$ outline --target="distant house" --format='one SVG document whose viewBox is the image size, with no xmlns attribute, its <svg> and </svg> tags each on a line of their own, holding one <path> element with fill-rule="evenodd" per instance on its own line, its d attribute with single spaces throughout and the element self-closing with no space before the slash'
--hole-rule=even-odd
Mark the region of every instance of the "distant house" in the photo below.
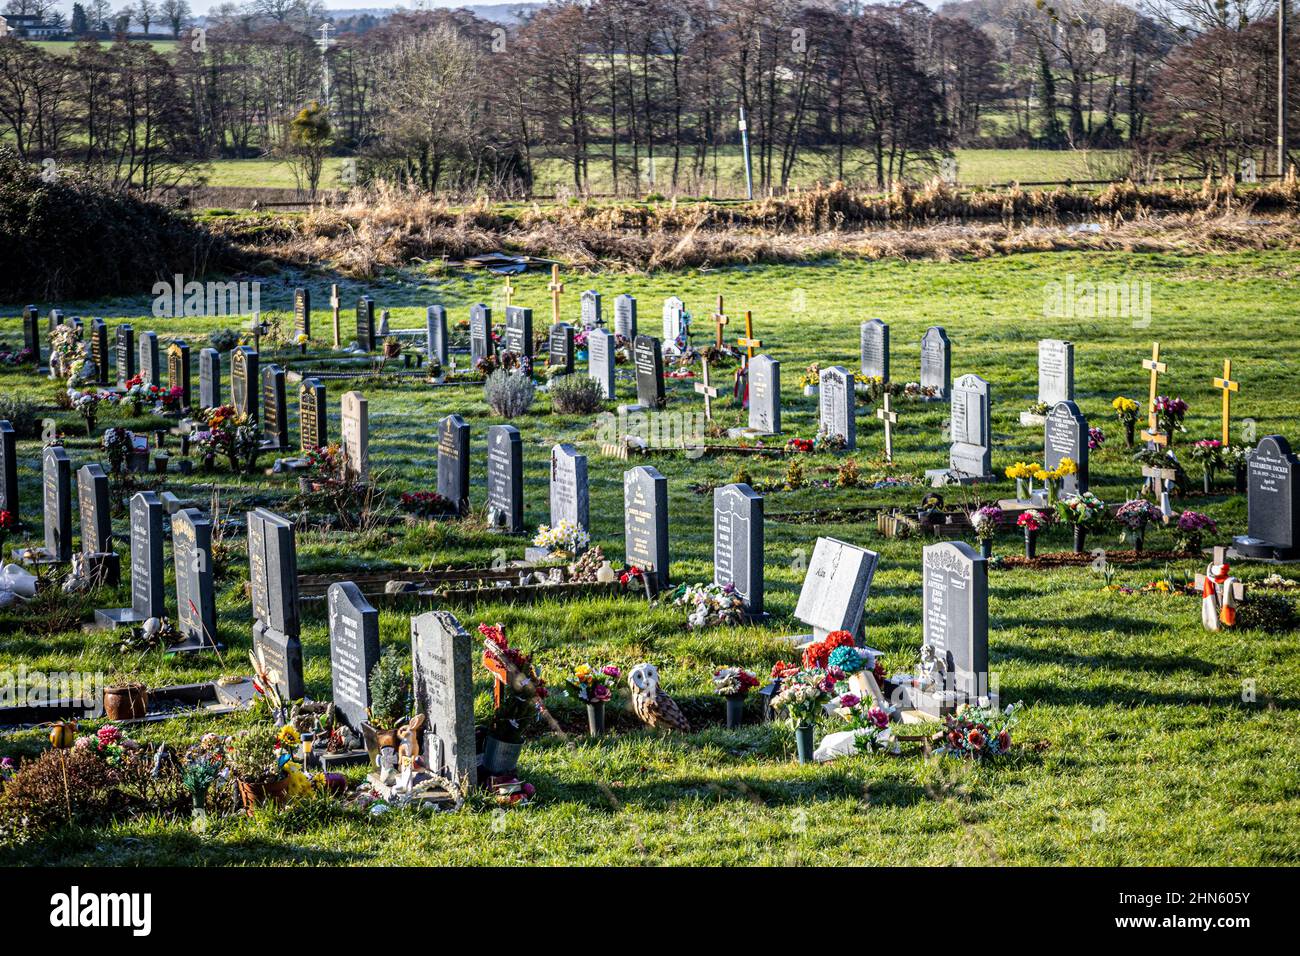
<svg viewBox="0 0 1300 956">
<path fill-rule="evenodd" d="M 18 14 L 6 14 L 0 17 L 0 36 L 13 36 L 37 40 L 55 40 L 67 38 L 67 29 L 63 24 L 48 22 L 38 15 Z"/>
</svg>

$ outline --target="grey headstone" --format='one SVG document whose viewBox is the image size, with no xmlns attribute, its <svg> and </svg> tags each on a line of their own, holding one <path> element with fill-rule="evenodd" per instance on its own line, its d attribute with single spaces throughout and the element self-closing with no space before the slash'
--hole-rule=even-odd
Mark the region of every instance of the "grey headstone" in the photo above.
<svg viewBox="0 0 1300 956">
<path fill-rule="evenodd" d="M 338 582 L 330 585 L 327 592 L 332 688 L 332 698 L 339 716 L 348 727 L 359 732 L 361 723 L 367 720 L 371 699 L 369 685 L 370 674 L 381 653 L 379 637 L 379 614 L 353 582 Z"/>
<path fill-rule="evenodd" d="M 653 409 L 663 408 L 666 403 L 666 396 L 663 375 L 663 360 L 659 339 L 645 335 L 637 335 L 634 344 L 634 362 L 638 404 Z"/>
<path fill-rule="evenodd" d="M 856 419 L 854 379 L 851 373 L 843 366 L 832 366 L 821 370 L 819 389 L 819 430 L 823 435 L 843 437 L 845 450 L 853 451 L 856 447 Z"/>
<path fill-rule="evenodd" d="M 550 521 L 553 527 L 566 520 L 571 522 L 590 532 L 588 473 L 586 456 L 578 453 L 573 444 L 554 444 L 551 455 L 550 504 Z"/>
<path fill-rule="evenodd" d="M 1038 401 L 1052 406 L 1064 401 L 1072 401 L 1074 397 L 1074 346 L 1072 342 L 1055 339 L 1043 339 L 1038 342 Z"/>
<path fill-rule="evenodd" d="M 749 396 L 748 427 L 753 431 L 765 434 L 778 434 L 781 430 L 780 363 L 764 353 L 749 360 Z"/>
<path fill-rule="evenodd" d="M 363 351 L 368 352 L 374 351 L 376 334 L 375 317 L 375 302 L 368 296 L 360 296 L 356 308 L 356 339 L 358 348 Z"/>
<path fill-rule="evenodd" d="M 143 382 L 160 386 L 163 385 L 161 373 L 159 347 L 156 333 L 152 331 L 147 331 L 141 334 L 138 348 L 139 354 L 139 373 Z"/>
<path fill-rule="evenodd" d="M 300 448 L 304 453 L 328 446 L 328 411 L 326 387 L 318 378 L 306 378 L 300 383 L 299 398 Z"/>
<path fill-rule="evenodd" d="M 489 306 L 479 303 L 470 307 L 470 338 L 471 360 L 472 365 L 477 366 L 479 360 L 495 355 L 495 345 L 492 335 L 492 314 Z"/>
<path fill-rule="evenodd" d="M 190 346 L 183 342 L 174 342 L 167 348 L 168 387 L 173 389 L 177 388 L 181 389 L 180 406 L 182 410 L 190 410 L 192 403 L 192 385 L 190 355 Z"/>
<path fill-rule="evenodd" d="M 505 349 L 523 358 L 532 359 L 533 339 L 533 321 L 531 309 L 512 305 L 506 307 Z"/>
<path fill-rule="evenodd" d="M 1077 474 L 1065 476 L 1061 481 L 1059 491 L 1066 493 L 1083 493 L 1089 490 L 1089 425 L 1076 403 L 1068 400 L 1063 400 L 1054 405 L 1047 416 L 1044 428 L 1044 441 L 1045 467 L 1050 470 L 1056 468 L 1064 457 L 1069 457 L 1077 463 Z"/>
<path fill-rule="evenodd" d="M 961 476 L 982 479 L 991 478 L 991 397 L 989 383 L 977 375 L 969 374 L 958 379 L 951 393 L 951 428 L 950 469 Z"/>
<path fill-rule="evenodd" d="M 567 323 L 556 323 L 550 327 L 548 335 L 548 368 L 563 368 L 563 374 L 571 374 L 574 370 L 574 339 L 575 331 L 573 327 Z"/>
<path fill-rule="evenodd" d="M 641 568 L 648 573 L 657 591 L 667 588 L 669 581 L 668 499 L 666 478 L 651 466 L 639 466 L 624 472 L 625 564 Z"/>
<path fill-rule="evenodd" d="M 470 460 L 470 427 L 459 415 L 453 414 L 439 420 L 437 458 L 437 493 L 456 504 L 458 513 L 463 516 L 469 513 Z"/>
<path fill-rule="evenodd" d="M 674 347 L 682 337 L 686 330 L 685 318 L 686 312 L 684 301 L 675 295 L 665 300 L 662 311 L 663 327 L 663 341 Z"/>
<path fill-rule="evenodd" d="M 44 545 L 47 557 L 62 562 L 71 562 L 73 533 L 71 507 L 71 461 L 65 450 L 59 446 L 48 446 L 43 453 Z"/>
<path fill-rule="evenodd" d="M 135 344 L 133 326 L 124 323 L 117 326 L 115 336 L 116 358 L 116 375 L 119 386 L 123 386 L 137 374 L 137 355 Z"/>
<path fill-rule="evenodd" d="M 989 696 L 988 653 L 988 589 L 987 562 L 972 548 L 963 542 L 943 542 L 923 547 L 923 642 L 934 647 L 937 659 L 944 664 L 948 675 L 946 689 L 956 694 L 953 703 L 974 702 L 980 697 Z"/>
<path fill-rule="evenodd" d="M 198 508 L 179 509 L 171 517 L 172 538 L 177 600 L 177 624 L 183 637 L 196 646 L 211 646 L 218 643 L 211 543 L 212 528 L 210 519 Z"/>
<path fill-rule="evenodd" d="M 426 308 L 426 361 L 432 365 L 435 361 L 445 369 L 449 361 L 449 349 L 448 334 L 445 308 L 440 305 L 433 305 Z"/>
<path fill-rule="evenodd" d="M 593 329 L 588 332 L 587 344 L 588 348 L 588 375 L 600 384 L 602 391 L 602 397 L 606 400 L 613 400 L 615 396 L 615 346 L 613 334 L 601 329 Z"/>
<path fill-rule="evenodd" d="M 936 397 L 946 400 L 950 397 L 951 383 L 951 345 L 945 330 L 940 326 L 929 327 L 924 335 L 921 343 L 920 386 L 933 386 L 936 390 Z"/>
<path fill-rule="evenodd" d="M 260 384 L 258 352 L 247 346 L 239 346 L 232 350 L 230 382 L 231 382 L 232 403 L 237 414 L 255 417 L 259 415 L 259 388 Z"/>
<path fill-rule="evenodd" d="M 1266 435 L 1247 456 L 1247 535 L 1234 538 L 1234 549 L 1248 556 L 1289 560 L 1300 556 L 1300 510 L 1297 506 L 1297 495 L 1300 490 L 1300 464 L 1283 435 Z"/>
<path fill-rule="evenodd" d="M 8 420 L 0 420 L 0 510 L 8 511 L 15 523 L 21 522 L 19 488 L 17 473 L 16 432 Z"/>
<path fill-rule="evenodd" d="M 78 496 L 81 528 L 81 551 L 87 554 L 104 554 L 113 552 L 109 489 L 109 479 L 98 463 L 89 463 L 77 471 Z"/>
<path fill-rule="evenodd" d="M 454 615 L 445 611 L 433 611 L 411 618 L 411 631 L 413 666 L 413 687 L 416 710 L 426 716 L 424 753 L 430 769 L 459 783 L 468 778 L 471 785 L 475 782 L 476 769 L 473 670 L 474 644 Z"/>
<path fill-rule="evenodd" d="M 525 530 L 524 521 L 522 441 L 518 428 L 511 425 L 496 425 L 489 428 L 487 434 L 487 504 L 490 526 L 511 534 L 521 533 Z"/>
<path fill-rule="evenodd" d="M 859 645 L 863 644 L 862 620 L 870 587 L 879 559 L 879 554 L 832 538 L 819 537 L 816 541 L 797 604 L 795 616 L 813 629 L 814 638 L 820 640 L 833 631 L 844 630 L 852 634 Z"/>
<path fill-rule="evenodd" d="M 200 372 L 199 401 L 199 407 L 208 409 L 220 407 L 221 403 L 221 389 L 222 361 L 220 352 L 216 348 L 207 347 L 201 350 L 199 358 Z"/>
<path fill-rule="evenodd" d="M 311 295 L 308 289 L 300 287 L 294 290 L 294 298 L 293 302 L 295 335 L 304 334 L 310 339 L 311 333 Z"/>
<path fill-rule="evenodd" d="M 863 375 L 880 378 L 885 382 L 890 382 L 889 351 L 890 333 L 889 326 L 880 319 L 872 319 L 861 324 L 860 329 L 860 368 Z"/>
<path fill-rule="evenodd" d="M 152 617 L 166 617 L 164 585 L 163 522 L 163 506 L 157 494 L 151 490 L 135 493 L 130 502 L 130 582 L 132 606 L 128 608 L 100 609 L 95 610 L 95 622 L 103 627 L 115 627 L 140 623 Z"/>
<path fill-rule="evenodd" d="M 285 370 L 276 364 L 270 364 L 261 370 L 262 402 L 262 434 L 272 449 L 283 451 L 290 449 Z"/>
<path fill-rule="evenodd" d="M 249 578 L 252 601 L 254 646 L 281 695 L 286 700 L 301 699 L 305 694 L 302 667 L 297 579 L 296 547 L 293 524 L 283 517 L 262 507 L 247 513 Z"/>
<path fill-rule="evenodd" d="M 39 312 L 35 305 L 29 305 L 24 308 L 23 319 L 24 348 L 31 353 L 33 363 L 39 366 L 41 359 L 41 336 Z"/>
<path fill-rule="evenodd" d="M 602 295 L 594 289 L 589 289 L 582 292 L 580 296 L 580 311 L 581 321 L 584 327 L 591 327 L 603 325 L 602 306 Z"/>
<path fill-rule="evenodd" d="M 345 473 L 354 480 L 364 481 L 368 480 L 368 447 L 369 435 L 368 412 L 368 401 L 358 391 L 349 391 L 342 396 L 341 411 L 342 450 L 345 458 Z"/>
<path fill-rule="evenodd" d="M 635 339 L 638 333 L 637 308 L 637 300 L 629 294 L 624 293 L 616 297 L 614 306 L 615 314 L 615 334 L 631 341 Z"/>
<path fill-rule="evenodd" d="M 737 483 L 715 489 L 713 514 L 714 532 L 714 583 L 720 585 L 732 584 L 743 601 L 747 613 L 754 616 L 763 615 L 764 593 L 764 499 L 747 484 Z"/>
</svg>

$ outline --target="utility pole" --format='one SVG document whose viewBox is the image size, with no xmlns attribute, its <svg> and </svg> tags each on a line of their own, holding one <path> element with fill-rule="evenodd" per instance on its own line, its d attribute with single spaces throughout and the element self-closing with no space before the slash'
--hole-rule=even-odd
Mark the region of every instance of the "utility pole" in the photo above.
<svg viewBox="0 0 1300 956">
<path fill-rule="evenodd" d="M 739 128 L 742 138 L 742 146 L 745 168 L 747 200 L 753 200 L 753 193 L 752 172 L 750 150 L 746 114 L 743 104 L 739 109 Z"/>
<path fill-rule="evenodd" d="M 1278 171 L 1280 180 L 1287 174 L 1287 56 L 1287 0 L 1279 0 L 1278 17 L 1278 68 L 1279 72 L 1278 85 L 1277 134 L 1278 146 Z"/>
</svg>

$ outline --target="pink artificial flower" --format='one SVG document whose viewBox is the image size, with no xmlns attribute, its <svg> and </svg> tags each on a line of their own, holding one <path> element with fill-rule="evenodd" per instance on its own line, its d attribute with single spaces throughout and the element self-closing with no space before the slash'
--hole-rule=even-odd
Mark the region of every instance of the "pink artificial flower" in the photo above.
<svg viewBox="0 0 1300 956">
<path fill-rule="evenodd" d="M 888 727 L 889 721 L 888 715 L 876 705 L 869 709 L 868 714 L 869 719 L 880 729 L 884 729 Z"/>
<path fill-rule="evenodd" d="M 619 678 L 621 675 L 621 670 L 617 666 L 611 665 L 606 665 L 601 672 L 606 676 L 615 679 Z"/>
<path fill-rule="evenodd" d="M 97 736 L 98 740 L 101 746 L 108 746 L 114 744 L 119 740 L 121 733 L 119 729 L 112 725 L 107 725 L 98 729 Z"/>
<path fill-rule="evenodd" d="M 857 695 L 850 693 L 845 693 L 839 699 L 839 705 L 843 707 L 850 708 L 856 707 L 860 703 L 860 699 Z"/>
<path fill-rule="evenodd" d="M 595 686 L 592 690 L 592 697 L 594 701 L 602 702 L 607 701 L 611 698 L 611 692 L 607 686 L 601 684 Z"/>
</svg>

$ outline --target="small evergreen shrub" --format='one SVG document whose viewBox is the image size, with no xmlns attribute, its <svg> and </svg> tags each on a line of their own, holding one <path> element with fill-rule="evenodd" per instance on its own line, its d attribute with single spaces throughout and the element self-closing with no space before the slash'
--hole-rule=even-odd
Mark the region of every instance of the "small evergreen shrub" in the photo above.
<svg viewBox="0 0 1300 956">
<path fill-rule="evenodd" d="M 0 395 L 0 420 L 6 420 L 10 422 L 18 438 L 33 438 L 39 436 L 41 424 L 37 409 L 37 403 L 29 397 L 17 392 L 11 392 Z"/>
<path fill-rule="evenodd" d="M 586 375 L 566 374 L 555 378 L 552 382 L 550 392 L 554 409 L 561 414 L 591 414 L 603 408 L 603 398 L 600 384 L 594 379 Z"/>
<path fill-rule="evenodd" d="M 509 419 L 527 413 L 535 398 L 535 386 L 530 376 L 523 372 L 503 369 L 497 369 L 486 378 L 484 389 L 485 401 L 496 415 Z"/>
</svg>

